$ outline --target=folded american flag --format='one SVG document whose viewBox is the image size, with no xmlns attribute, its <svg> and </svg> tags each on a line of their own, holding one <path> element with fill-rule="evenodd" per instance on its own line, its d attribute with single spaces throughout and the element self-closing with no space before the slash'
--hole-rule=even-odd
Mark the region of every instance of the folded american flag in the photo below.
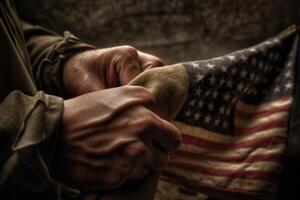
<svg viewBox="0 0 300 200">
<path fill-rule="evenodd" d="M 174 123 L 181 131 L 183 135 L 183 143 L 178 151 L 172 156 L 168 167 L 163 174 L 165 179 L 199 191 L 206 191 L 223 196 L 249 199 L 254 198 L 270 198 L 275 194 L 282 165 L 282 158 L 287 145 L 288 129 L 288 123 L 290 107 L 293 102 L 293 93 L 295 62 L 298 45 L 297 28 L 293 26 L 280 34 L 255 46 L 220 57 L 206 60 L 184 63 L 189 79 L 189 90 L 187 99 L 181 108 Z"/>
</svg>

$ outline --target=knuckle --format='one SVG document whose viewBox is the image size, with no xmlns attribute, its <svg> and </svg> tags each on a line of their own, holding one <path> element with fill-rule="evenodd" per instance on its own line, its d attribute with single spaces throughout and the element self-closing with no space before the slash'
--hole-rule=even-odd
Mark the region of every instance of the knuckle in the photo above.
<svg viewBox="0 0 300 200">
<path fill-rule="evenodd" d="M 156 58 L 151 61 L 149 61 L 148 66 L 157 67 L 163 66 L 164 64 L 162 60 L 158 58 Z"/>
<path fill-rule="evenodd" d="M 120 187 L 124 182 L 124 179 L 120 174 L 116 173 L 114 174 L 112 174 L 106 177 L 106 181 L 105 185 L 106 184 L 108 188 L 112 188 L 111 189 Z"/>
<path fill-rule="evenodd" d="M 146 147 L 145 146 L 142 142 L 138 142 L 130 146 L 128 152 L 128 156 L 129 156 L 134 159 L 131 159 L 134 161 L 136 158 L 141 157 L 145 155 L 146 155 L 147 151 Z"/>
<path fill-rule="evenodd" d="M 124 45 L 119 48 L 120 52 L 121 53 L 125 55 L 126 57 L 126 55 L 130 57 L 135 56 L 137 57 L 137 49 L 132 46 L 126 45 Z"/>
</svg>

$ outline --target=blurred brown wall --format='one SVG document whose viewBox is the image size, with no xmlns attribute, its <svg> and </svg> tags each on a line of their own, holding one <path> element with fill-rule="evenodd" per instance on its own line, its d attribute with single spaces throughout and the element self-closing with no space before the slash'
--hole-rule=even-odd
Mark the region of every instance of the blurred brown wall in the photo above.
<svg viewBox="0 0 300 200">
<path fill-rule="evenodd" d="M 275 34 L 284 28 L 294 23 L 300 23 L 300 1 L 296 0 L 79 0 L 44 0 L 40 1 L 34 0 L 16 0 L 21 16 L 28 21 L 49 27 L 58 31 L 69 30 L 85 41 L 103 47 L 122 44 L 129 44 L 162 57 L 168 64 L 183 61 L 203 59 L 219 55 L 254 44 L 266 38 Z"/>
</svg>

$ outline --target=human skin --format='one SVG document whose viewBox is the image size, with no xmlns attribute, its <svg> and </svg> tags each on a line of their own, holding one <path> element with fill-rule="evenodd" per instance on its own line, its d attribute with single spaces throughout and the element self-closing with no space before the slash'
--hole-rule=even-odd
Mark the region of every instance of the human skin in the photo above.
<svg viewBox="0 0 300 200">
<path fill-rule="evenodd" d="M 76 55 L 67 62 L 64 69 L 64 83 L 67 90 L 75 97 L 64 101 L 63 128 L 55 156 L 55 166 L 52 170 L 53 175 L 62 182 L 78 189 L 88 191 L 108 189 L 119 187 L 128 180 L 137 180 L 146 176 L 150 170 L 161 171 L 168 161 L 168 154 L 173 151 L 179 146 L 181 139 L 180 133 L 176 127 L 153 112 L 155 108 L 155 100 L 150 92 L 146 88 L 135 86 L 118 86 L 125 85 L 132 79 L 146 69 L 159 66 L 163 64 L 157 57 L 140 52 L 131 47 L 122 46 L 111 48 L 86 51 Z"/>
</svg>

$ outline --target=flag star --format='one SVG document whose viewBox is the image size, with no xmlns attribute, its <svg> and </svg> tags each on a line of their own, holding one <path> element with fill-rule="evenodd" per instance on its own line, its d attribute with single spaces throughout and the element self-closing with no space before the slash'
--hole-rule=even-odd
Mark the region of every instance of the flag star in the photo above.
<svg viewBox="0 0 300 200">
<path fill-rule="evenodd" d="M 276 39 L 273 40 L 274 43 L 280 44 L 280 40 L 276 38 Z"/>
<path fill-rule="evenodd" d="M 226 109 L 225 108 L 224 106 L 223 106 L 219 108 L 219 112 L 220 114 L 224 114 Z"/>
<path fill-rule="evenodd" d="M 205 122 L 208 123 L 211 121 L 211 117 L 209 115 L 205 117 Z"/>
<path fill-rule="evenodd" d="M 238 91 L 242 91 L 244 87 L 244 86 L 241 82 L 238 86 Z"/>
<path fill-rule="evenodd" d="M 227 70 L 228 69 L 224 66 L 220 66 L 220 68 L 222 72 L 226 72 Z"/>
<path fill-rule="evenodd" d="M 223 94 L 223 98 L 225 101 L 229 101 L 231 96 L 230 95 L 228 92 L 224 95 Z"/>
<path fill-rule="evenodd" d="M 290 78 L 291 76 L 291 71 L 287 71 L 285 74 L 285 76 L 286 78 Z"/>
<path fill-rule="evenodd" d="M 212 96 L 212 97 L 216 99 L 218 94 L 218 92 L 217 91 L 213 91 Z"/>
<path fill-rule="evenodd" d="M 209 89 L 207 92 L 206 91 L 204 96 L 206 97 L 210 95 L 211 93 L 211 91 Z"/>
<path fill-rule="evenodd" d="M 229 79 L 226 83 L 226 86 L 229 88 L 231 88 L 233 85 L 232 81 L 230 80 Z"/>
<path fill-rule="evenodd" d="M 185 116 L 190 117 L 191 113 L 192 114 L 191 110 L 187 110 L 189 111 L 185 111 Z"/>
<path fill-rule="evenodd" d="M 254 71 L 250 76 L 250 80 L 254 80 L 255 76 L 255 75 Z"/>
<path fill-rule="evenodd" d="M 199 113 L 195 113 L 194 116 L 194 120 L 199 120 L 199 119 L 201 115 Z"/>
<path fill-rule="evenodd" d="M 202 91 L 199 87 L 198 90 L 197 88 L 195 92 L 197 96 L 201 96 L 200 95 Z"/>
<path fill-rule="evenodd" d="M 285 86 L 286 89 L 291 89 L 292 88 L 292 84 L 291 83 L 287 83 Z"/>
<path fill-rule="evenodd" d="M 208 110 L 212 111 L 214 107 L 215 106 L 211 103 L 209 103 L 208 106 Z"/>
<path fill-rule="evenodd" d="M 208 63 L 207 65 L 206 63 L 206 67 L 210 69 L 211 69 L 216 65 Z"/>
<path fill-rule="evenodd" d="M 225 83 L 225 79 L 222 77 L 219 82 L 219 86 L 223 85 Z"/>
<path fill-rule="evenodd" d="M 244 68 L 241 72 L 241 77 L 245 78 L 247 74 L 247 72 Z"/>
<path fill-rule="evenodd" d="M 194 99 L 190 101 L 189 104 L 190 106 L 194 107 L 196 103 L 196 100 Z"/>
<path fill-rule="evenodd" d="M 229 55 L 228 58 L 229 60 L 234 61 L 235 61 L 236 57 L 233 55 Z"/>
<path fill-rule="evenodd" d="M 262 69 L 264 65 L 263 61 L 260 61 L 258 65 L 258 68 Z"/>
<path fill-rule="evenodd" d="M 281 87 L 277 86 L 275 87 L 273 92 L 275 93 L 279 93 L 280 92 L 280 88 Z"/>
<path fill-rule="evenodd" d="M 197 81 L 201 81 L 204 77 L 205 76 L 199 73 L 196 75 L 196 77 Z"/>
<path fill-rule="evenodd" d="M 213 85 L 215 85 L 216 81 L 216 79 L 214 75 L 212 75 L 209 79 L 210 83 Z"/>
<path fill-rule="evenodd" d="M 247 60 L 247 58 L 243 53 L 240 57 L 242 61 L 246 62 Z"/>
<path fill-rule="evenodd" d="M 254 56 L 251 61 L 251 63 L 254 67 L 257 63 L 257 60 Z"/>
<path fill-rule="evenodd" d="M 292 67 L 293 63 L 294 62 L 290 61 L 287 63 L 287 67 Z"/>
<path fill-rule="evenodd" d="M 252 52 L 256 52 L 257 51 L 256 48 L 250 48 L 249 51 Z"/>
<path fill-rule="evenodd" d="M 237 71 L 237 69 L 236 68 L 232 68 L 231 73 L 233 75 L 235 75 Z"/>
<path fill-rule="evenodd" d="M 193 62 L 192 65 L 194 69 L 196 69 L 200 68 L 199 64 L 195 62 Z"/>
<path fill-rule="evenodd" d="M 220 119 L 217 118 L 214 122 L 214 123 L 217 127 L 220 123 Z"/>
<path fill-rule="evenodd" d="M 273 43 L 271 41 L 267 41 L 266 40 L 265 44 L 269 45 Z"/>
<path fill-rule="evenodd" d="M 198 103 L 198 105 L 201 109 L 203 107 L 204 103 L 201 99 Z"/>
<path fill-rule="evenodd" d="M 223 128 L 227 128 L 228 126 L 227 122 L 225 121 L 223 121 L 222 126 L 223 124 Z"/>
</svg>

